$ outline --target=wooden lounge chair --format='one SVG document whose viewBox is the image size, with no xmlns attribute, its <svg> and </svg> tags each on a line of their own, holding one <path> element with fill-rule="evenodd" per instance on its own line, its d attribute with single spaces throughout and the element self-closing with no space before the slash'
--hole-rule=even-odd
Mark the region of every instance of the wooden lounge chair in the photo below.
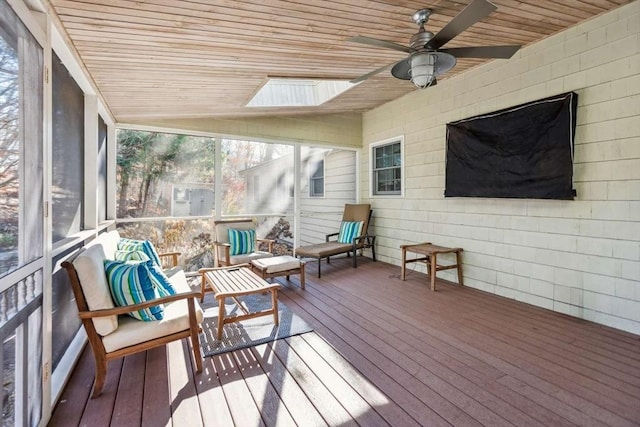
<svg viewBox="0 0 640 427">
<path fill-rule="evenodd" d="M 347 222 L 362 222 L 361 232 L 351 238 L 348 242 L 344 241 L 340 242 L 340 232 L 332 233 L 326 235 L 326 242 L 307 246 L 299 247 L 295 249 L 295 256 L 302 258 L 314 258 L 318 260 L 318 277 L 321 278 L 321 259 L 325 257 L 330 264 L 330 257 L 336 255 L 346 253 L 348 257 L 353 253 L 353 268 L 357 268 L 357 252 L 359 249 L 362 255 L 362 249 L 371 248 L 373 262 L 376 261 L 375 252 L 375 236 L 368 234 L 368 229 L 372 212 L 370 204 L 346 204 L 343 215 L 341 231 Z"/>
</svg>

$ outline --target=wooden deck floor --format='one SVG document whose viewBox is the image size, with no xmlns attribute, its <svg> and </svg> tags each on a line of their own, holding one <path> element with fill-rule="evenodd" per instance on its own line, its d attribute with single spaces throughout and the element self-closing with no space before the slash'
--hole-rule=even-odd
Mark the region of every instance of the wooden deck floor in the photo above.
<svg viewBox="0 0 640 427">
<path fill-rule="evenodd" d="M 410 271 L 405 282 L 399 280 L 400 267 L 364 259 L 355 270 L 347 259 L 337 259 L 323 269 L 323 279 L 315 278 L 315 265 L 310 263 L 305 292 L 287 281 L 279 299 L 314 327 L 314 332 L 273 343 L 205 359 L 203 374 L 195 374 L 187 342 L 183 342 L 111 362 L 103 394 L 98 399 L 88 399 L 93 377 L 93 363 L 90 352 L 85 351 L 53 415 L 50 425 L 125 426 L 259 426 L 263 425 L 340 426 L 538 425 L 543 426 L 640 426 L 640 337 L 471 289 L 440 282 L 436 293 L 430 291 L 425 275 Z"/>
</svg>

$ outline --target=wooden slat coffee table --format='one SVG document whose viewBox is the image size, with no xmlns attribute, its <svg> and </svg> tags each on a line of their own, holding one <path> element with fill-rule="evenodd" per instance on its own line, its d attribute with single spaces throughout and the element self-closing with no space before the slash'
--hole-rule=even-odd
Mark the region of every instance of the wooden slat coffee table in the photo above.
<svg viewBox="0 0 640 427">
<path fill-rule="evenodd" d="M 275 326 L 279 324 L 278 307 L 278 290 L 281 285 L 269 283 L 252 272 L 248 264 L 241 264 L 228 267 L 201 269 L 200 272 L 202 276 L 201 289 L 202 299 L 207 291 L 213 291 L 219 305 L 217 339 L 221 340 L 224 324 L 235 322 L 272 314 Z M 254 312 L 249 312 L 240 302 L 237 298 L 245 295 L 266 293 L 271 292 L 272 305 L 271 309 Z M 225 309 L 225 298 L 232 298 L 244 314 L 227 317 Z"/>
<path fill-rule="evenodd" d="M 402 251 L 401 270 L 401 278 L 404 282 L 406 271 L 406 264 L 414 262 L 425 262 L 427 269 L 427 273 L 430 277 L 431 287 L 432 292 L 436 290 L 435 280 L 437 271 L 457 268 L 459 286 L 463 286 L 462 266 L 460 256 L 463 248 L 452 248 L 435 245 L 425 241 L 425 243 L 402 245 L 400 247 Z M 451 265 L 438 265 L 437 260 L 438 254 L 455 253 L 455 264 Z M 410 252 L 425 256 L 407 260 L 406 257 L 407 252 Z"/>
</svg>

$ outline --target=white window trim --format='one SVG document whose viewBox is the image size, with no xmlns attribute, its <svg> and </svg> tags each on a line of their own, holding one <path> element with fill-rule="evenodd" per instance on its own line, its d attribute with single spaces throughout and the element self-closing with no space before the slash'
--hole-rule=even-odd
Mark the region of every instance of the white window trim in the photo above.
<svg viewBox="0 0 640 427">
<path fill-rule="evenodd" d="M 404 198 L 405 192 L 405 158 L 404 139 L 404 135 L 400 135 L 395 137 L 371 143 L 369 146 L 369 198 Z M 400 142 L 401 156 L 401 189 L 400 194 L 375 194 L 374 189 L 374 164 L 375 166 L 374 152 L 377 147 L 390 144 Z"/>
</svg>

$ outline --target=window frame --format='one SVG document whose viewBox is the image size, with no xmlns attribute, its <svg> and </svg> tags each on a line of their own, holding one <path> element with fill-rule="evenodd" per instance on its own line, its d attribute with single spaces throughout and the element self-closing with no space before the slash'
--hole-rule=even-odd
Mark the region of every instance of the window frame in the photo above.
<svg viewBox="0 0 640 427">
<path fill-rule="evenodd" d="M 326 167 L 325 160 L 324 158 L 312 163 L 315 170 L 313 173 L 309 173 L 309 197 L 316 198 L 321 198 L 325 197 L 325 183 Z M 313 190 L 315 189 L 314 183 L 322 179 L 322 193 L 317 193 Z M 322 170 L 322 176 L 315 176 L 318 171 Z"/>
<path fill-rule="evenodd" d="M 404 198 L 405 182 L 404 135 L 399 136 L 371 143 L 369 147 L 369 164 L 370 168 L 369 181 L 369 194 L 371 198 L 380 198 L 385 197 L 400 198 Z M 376 168 L 376 150 L 388 146 L 394 145 L 399 143 L 400 149 L 400 165 L 384 168 Z M 378 179 L 378 172 L 391 169 L 400 169 L 400 191 L 378 191 L 377 187 Z"/>
</svg>

